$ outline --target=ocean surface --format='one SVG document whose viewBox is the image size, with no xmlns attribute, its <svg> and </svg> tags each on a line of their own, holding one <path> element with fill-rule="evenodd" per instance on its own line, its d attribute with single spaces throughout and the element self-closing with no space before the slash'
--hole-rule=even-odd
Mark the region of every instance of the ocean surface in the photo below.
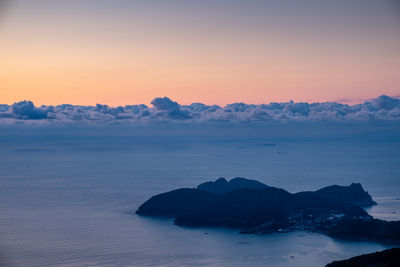
<svg viewBox="0 0 400 267">
<path fill-rule="evenodd" d="M 298 232 L 264 235 L 243 235 L 232 229 L 200 228 L 176 227 L 170 219 L 143 217 L 133 214 L 137 207 L 153 195 L 181 187 L 194 187 L 202 182 L 219 178 L 246 177 L 294 192 L 316 189 L 333 184 L 347 185 L 359 181 L 379 204 L 367 210 L 371 215 L 388 220 L 400 220 L 400 125 L 396 122 L 367 122 L 361 123 L 296 123 L 261 125 L 228 125 L 220 124 L 194 125 L 110 126 L 85 127 L 81 126 L 0 126 L 0 265 L 5 266 L 218 266 L 322 266 L 332 261 L 388 248 L 396 245 L 371 242 L 341 240 L 314 233 Z"/>
</svg>

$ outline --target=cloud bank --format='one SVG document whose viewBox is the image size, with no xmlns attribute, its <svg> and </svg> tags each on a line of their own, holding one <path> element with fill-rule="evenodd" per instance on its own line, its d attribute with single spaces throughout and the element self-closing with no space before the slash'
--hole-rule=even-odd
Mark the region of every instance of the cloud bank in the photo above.
<svg viewBox="0 0 400 267">
<path fill-rule="evenodd" d="M 290 121 L 300 121 L 311 120 L 326 121 L 333 120 L 337 121 L 354 120 L 400 120 L 400 99 L 383 95 L 361 104 L 351 105 L 333 102 L 317 103 L 293 102 L 253 105 L 242 103 L 233 103 L 223 107 L 215 105 L 207 105 L 200 103 L 194 103 L 190 105 L 182 105 L 166 97 L 153 99 L 150 107 L 144 104 L 113 107 L 99 104 L 95 106 L 82 106 L 65 104 L 56 106 L 45 106 L 37 107 L 30 101 L 23 101 L 8 105 L 0 105 L 0 124 L 35 122 L 39 121 L 47 123 L 98 123 L 127 124 L 161 122 L 232 122 L 236 123 L 249 122 Z"/>
</svg>

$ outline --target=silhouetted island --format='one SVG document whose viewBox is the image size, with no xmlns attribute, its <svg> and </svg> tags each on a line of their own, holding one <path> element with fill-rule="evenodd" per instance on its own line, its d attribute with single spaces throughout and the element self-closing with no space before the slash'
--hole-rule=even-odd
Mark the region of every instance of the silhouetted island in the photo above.
<svg viewBox="0 0 400 267">
<path fill-rule="evenodd" d="M 263 234 L 277 232 L 286 232 L 296 230 L 306 230 L 322 232 L 328 235 L 345 238 L 376 240 L 380 241 L 387 240 L 400 240 L 400 221 L 390 222 L 376 219 L 369 215 L 362 207 L 370 206 L 376 204 L 360 184 L 354 183 L 348 186 L 340 186 L 336 185 L 325 187 L 316 191 L 301 192 L 293 194 L 282 189 L 266 185 L 258 181 L 241 178 L 235 178 L 229 181 L 223 178 L 219 178 L 214 182 L 201 183 L 197 188 L 183 188 L 160 194 L 152 197 L 140 206 L 136 213 L 141 215 L 174 217 L 177 225 L 198 227 L 203 226 L 237 228 L 243 233 L 250 233 Z"/>
<path fill-rule="evenodd" d="M 392 267 L 396 267 L 400 266 L 400 248 L 394 248 L 388 249 L 383 251 L 367 254 L 350 258 L 350 259 L 338 261 L 335 261 L 325 266 L 327 267 L 349 267 L 353 266 L 362 267 L 371 266 Z"/>
</svg>

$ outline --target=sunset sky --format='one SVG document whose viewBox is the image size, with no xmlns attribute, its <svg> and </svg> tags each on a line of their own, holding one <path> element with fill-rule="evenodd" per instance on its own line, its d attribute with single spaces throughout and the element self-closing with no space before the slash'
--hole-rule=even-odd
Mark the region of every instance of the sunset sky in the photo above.
<svg viewBox="0 0 400 267">
<path fill-rule="evenodd" d="M 347 101 L 370 98 L 383 94 L 394 96 L 400 95 L 400 2 L 395 0 L 353 0 L 319 1 L 205 0 L 138 1 L 128 0 L 18 0 L 0 1 L 0 103 L 8 104 L 25 99 L 33 100 L 36 104 L 59 104 L 64 103 L 89 105 L 102 103 L 115 106 L 142 103 L 148 104 L 155 96 L 167 96 L 183 104 L 198 102 L 223 105 L 231 102 L 264 103 L 275 101 Z"/>
</svg>

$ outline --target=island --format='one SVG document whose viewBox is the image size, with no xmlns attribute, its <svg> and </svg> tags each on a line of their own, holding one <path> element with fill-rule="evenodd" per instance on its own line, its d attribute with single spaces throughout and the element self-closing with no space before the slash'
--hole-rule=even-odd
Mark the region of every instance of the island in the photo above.
<svg viewBox="0 0 400 267">
<path fill-rule="evenodd" d="M 348 186 L 335 185 L 322 188 L 316 191 L 310 191 L 291 193 L 281 188 L 266 185 L 258 181 L 238 177 L 228 181 L 224 178 L 220 178 L 215 181 L 202 183 L 196 188 L 181 188 L 154 196 L 145 202 L 135 212 L 140 215 L 173 217 L 176 225 L 196 227 L 221 227 L 234 228 L 245 234 L 263 234 L 285 232 L 297 230 L 305 230 L 319 232 L 332 236 L 349 239 L 360 239 L 382 241 L 400 241 L 400 221 L 386 221 L 374 218 L 362 208 L 377 204 L 364 189 L 360 183 L 353 183 Z"/>
</svg>

